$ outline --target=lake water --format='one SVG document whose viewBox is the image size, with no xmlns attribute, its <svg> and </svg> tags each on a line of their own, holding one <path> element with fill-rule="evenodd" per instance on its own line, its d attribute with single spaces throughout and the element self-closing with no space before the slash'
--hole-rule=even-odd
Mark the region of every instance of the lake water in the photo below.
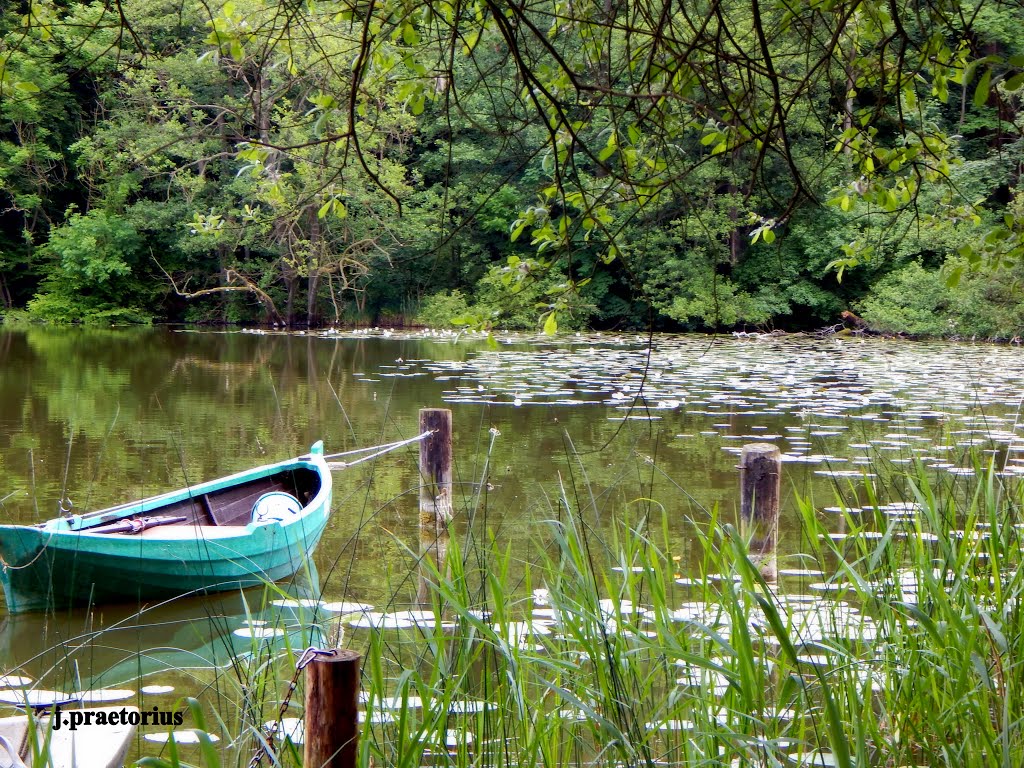
<svg viewBox="0 0 1024 768">
<path fill-rule="evenodd" d="M 1024 356 L 1017 347 L 905 342 L 855 338 L 646 336 L 601 334 L 538 338 L 498 336 L 496 349 L 480 336 L 430 332 L 290 334 L 32 328 L 0 331 L 0 514 L 6 522 L 32 523 L 55 516 L 62 499 L 84 512 L 304 453 L 319 438 L 332 453 L 414 437 L 420 407 L 450 407 L 455 422 L 456 537 L 488 531 L 528 559 L 546 535 L 545 520 L 579 513 L 599 535 L 624 515 L 668 514 L 672 549 L 683 571 L 693 568 L 688 520 L 705 521 L 715 506 L 731 521 L 738 507 L 736 456 L 744 442 L 775 442 L 785 454 L 780 555 L 801 551 L 801 533 L 793 502 L 794 492 L 812 497 L 822 516 L 842 520 L 831 508 L 865 502 L 865 484 L 874 484 L 897 515 L 905 512 L 900 476 L 919 466 L 937 482 L 963 484 L 978 460 L 991 460 L 1008 476 L 1024 473 L 1020 409 L 1024 394 Z M 319 641 L 300 602 L 253 607 L 250 595 L 178 601 L 164 607 L 130 606 L 5 619 L 0 631 L 3 672 L 31 677 L 48 690 L 114 689 L 147 706 L 201 693 L 212 682 L 207 670 L 226 666 L 265 636 L 297 646 Z M 379 611 L 410 607 L 416 593 L 417 495 L 416 445 L 336 475 L 334 513 L 310 576 L 290 589 L 297 598 L 366 604 Z"/>
</svg>

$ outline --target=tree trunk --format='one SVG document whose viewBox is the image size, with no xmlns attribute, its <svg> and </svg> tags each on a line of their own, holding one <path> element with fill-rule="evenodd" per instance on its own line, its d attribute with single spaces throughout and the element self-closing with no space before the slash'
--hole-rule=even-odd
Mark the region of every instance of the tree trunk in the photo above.
<svg viewBox="0 0 1024 768">
<path fill-rule="evenodd" d="M 308 276 L 306 318 L 307 326 L 311 328 L 318 324 L 317 309 L 317 297 L 320 278 L 320 257 L 322 250 L 321 225 L 315 207 L 311 206 L 308 210 L 309 220 L 309 237 L 310 245 L 307 258 L 307 272 Z"/>
<path fill-rule="evenodd" d="M 226 265 L 226 247 L 222 244 L 218 244 L 216 250 L 217 254 L 218 276 L 220 286 L 224 287 L 228 285 Z M 219 301 L 221 317 L 221 322 L 227 324 L 229 315 L 228 296 L 225 294 Z"/>
<path fill-rule="evenodd" d="M 297 277 L 293 275 L 287 279 L 287 297 L 285 311 L 285 322 L 288 327 L 294 326 L 295 322 L 295 316 L 294 309 L 298 283 Z"/>
<path fill-rule="evenodd" d="M 743 235 L 738 225 L 739 217 L 739 213 L 736 207 L 731 207 L 729 213 L 730 221 L 734 224 L 729 234 L 729 257 L 731 266 L 736 267 L 739 263 L 743 245 L 742 239 Z"/>
<path fill-rule="evenodd" d="M 317 299 L 320 276 L 318 271 L 313 271 L 308 278 L 307 311 L 307 326 L 312 328 L 320 324 L 317 312 Z"/>
</svg>

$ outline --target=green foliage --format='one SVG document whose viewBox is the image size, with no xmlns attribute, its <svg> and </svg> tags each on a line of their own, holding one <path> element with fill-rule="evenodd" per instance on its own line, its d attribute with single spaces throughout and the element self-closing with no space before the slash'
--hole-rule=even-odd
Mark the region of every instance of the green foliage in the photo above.
<svg viewBox="0 0 1024 768">
<path fill-rule="evenodd" d="M 703 279 L 690 282 L 684 290 L 686 295 L 676 298 L 666 312 L 668 316 L 681 322 L 712 329 L 731 328 L 741 324 L 762 325 L 769 321 L 772 314 L 766 301 L 740 290 L 727 278 L 706 274 Z"/>
<path fill-rule="evenodd" d="M 0 322 L 9 325 L 26 325 L 33 322 L 32 317 L 26 310 L 9 309 L 0 312 Z"/>
<path fill-rule="evenodd" d="M 460 290 L 435 293 L 422 301 L 415 317 L 415 323 L 433 328 L 450 328 L 460 325 L 459 321 L 471 313 L 470 307 L 465 297 Z"/>
<path fill-rule="evenodd" d="M 915 261 L 880 280 L 860 306 L 863 317 L 873 328 L 885 333 L 902 333 L 917 336 L 955 336 L 963 338 L 1006 340 L 1024 336 L 1024 269 L 999 272 L 968 272 L 952 285 L 949 276 L 953 270 L 963 270 L 963 261 L 952 261 L 945 270 L 927 270 Z"/>
<path fill-rule="evenodd" d="M 903 333 L 926 336 L 939 336 L 953 331 L 948 314 L 952 297 L 941 274 L 935 271 L 928 271 L 915 261 L 884 278 L 875 287 L 870 297 L 864 300 L 860 306 L 864 318 L 871 326 L 884 333 Z"/>
<path fill-rule="evenodd" d="M 491 327 L 513 330 L 541 330 L 544 324 L 549 322 L 552 310 L 557 312 L 556 326 L 564 330 L 572 330 L 586 327 L 594 307 L 570 286 L 561 272 L 555 267 L 540 270 L 537 276 L 518 272 L 521 261 L 516 257 L 510 257 L 511 266 L 496 268 L 478 282 L 473 312 Z"/>
<path fill-rule="evenodd" d="M 1021 114 L 1024 62 L 1014 11 L 989 0 L 940 8 L 914 0 L 754 8 L 727 2 L 717 13 L 662 13 L 641 3 L 640 16 L 659 23 L 637 24 L 631 9 L 556 2 L 544 12 L 526 4 L 496 15 L 486 6 L 433 3 L 415 8 L 388 0 L 363 10 L 308 1 L 282 14 L 279 3 L 123 0 L 114 6 L 74 1 L 0 13 L 0 300 L 51 320 L 130 317 L 308 324 L 402 316 L 423 295 L 459 290 L 482 323 L 529 329 L 599 325 L 707 328 L 775 324 L 803 328 L 835 322 L 839 311 L 856 305 L 883 275 L 915 259 L 932 270 L 958 252 L 969 269 L 1013 269 L 1024 251 L 1024 216 L 1013 195 L 1024 156 Z M 432 297 L 422 308 L 440 323 L 455 313 Z M 994 288 L 976 300 L 1006 303 Z M 89 212 L 62 219 L 70 204 Z"/>
<path fill-rule="evenodd" d="M 55 324 L 81 323 L 103 325 L 147 324 L 153 321 L 152 315 L 142 308 L 113 306 L 106 303 L 82 297 L 78 294 L 63 291 L 61 287 L 45 281 L 42 286 L 44 291 L 28 302 L 27 313 L 33 320 Z"/>
<path fill-rule="evenodd" d="M 121 217 L 96 209 L 85 215 L 73 211 L 65 225 L 52 230 L 47 249 L 55 258 L 52 272 L 42 283 L 40 292 L 27 304 L 28 311 L 34 318 L 53 323 L 89 322 L 109 324 L 150 322 L 151 312 L 142 309 L 150 292 L 138 278 L 142 241 L 134 227 Z"/>
<path fill-rule="evenodd" d="M 132 273 L 130 262 L 136 261 L 141 240 L 134 228 L 122 218 L 96 209 L 83 216 L 75 211 L 70 215 L 65 225 L 54 230 L 50 236 L 48 247 L 59 259 L 59 268 L 64 276 L 88 290 L 105 288 Z"/>
</svg>

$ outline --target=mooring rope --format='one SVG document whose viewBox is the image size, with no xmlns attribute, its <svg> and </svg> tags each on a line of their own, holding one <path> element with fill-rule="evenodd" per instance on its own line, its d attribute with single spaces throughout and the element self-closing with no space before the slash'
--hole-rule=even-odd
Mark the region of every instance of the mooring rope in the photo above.
<svg viewBox="0 0 1024 768">
<path fill-rule="evenodd" d="M 348 462 L 330 462 L 330 469 L 344 469 L 365 462 L 412 443 L 421 441 L 433 434 L 435 430 L 428 430 L 414 437 L 401 441 L 326 455 L 323 459 L 331 459 L 373 451 L 373 453 Z"/>
<path fill-rule="evenodd" d="M 52 528 L 48 533 L 46 540 L 43 543 L 39 550 L 29 562 L 19 565 L 13 565 L 9 563 L 0 555 L 0 566 L 5 572 L 9 570 L 19 570 L 27 568 L 34 564 L 42 557 L 52 538 L 55 532 Z"/>
</svg>

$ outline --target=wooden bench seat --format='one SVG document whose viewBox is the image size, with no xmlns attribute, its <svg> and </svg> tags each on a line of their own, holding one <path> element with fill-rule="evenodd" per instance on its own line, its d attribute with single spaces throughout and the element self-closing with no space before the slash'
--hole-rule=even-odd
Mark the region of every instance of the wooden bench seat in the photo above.
<svg viewBox="0 0 1024 768">
<path fill-rule="evenodd" d="M 214 522 L 219 526 L 233 526 L 246 525 L 252 521 L 252 510 L 257 500 L 263 495 L 271 491 L 294 492 L 281 481 L 275 479 L 275 482 L 262 484 L 256 488 L 242 486 L 225 490 L 211 496 L 207 495 L 202 497 L 203 505 Z"/>
</svg>

